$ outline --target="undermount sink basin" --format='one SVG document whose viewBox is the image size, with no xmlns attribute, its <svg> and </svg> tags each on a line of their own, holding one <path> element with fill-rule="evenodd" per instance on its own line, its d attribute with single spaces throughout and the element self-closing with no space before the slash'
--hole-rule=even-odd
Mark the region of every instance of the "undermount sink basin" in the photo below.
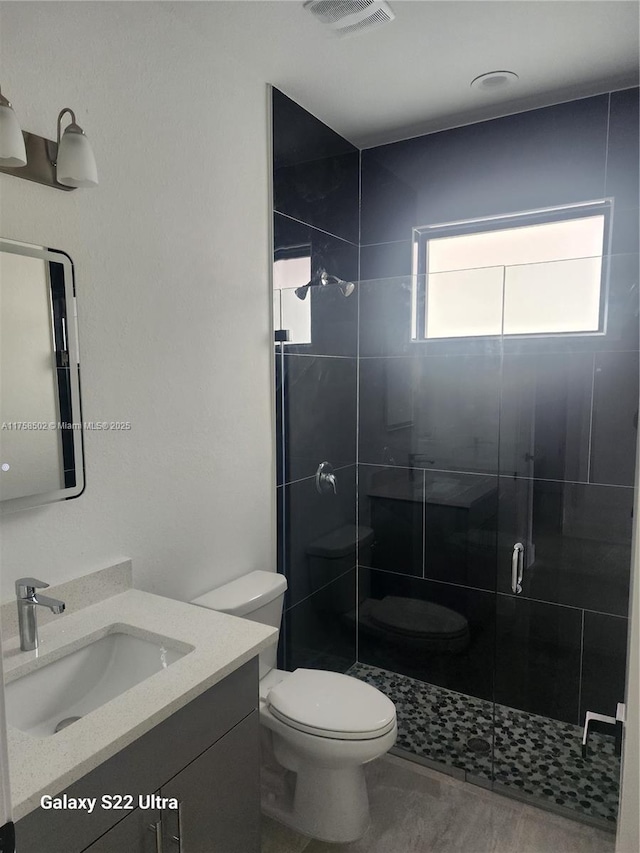
<svg viewBox="0 0 640 853">
<path fill-rule="evenodd" d="M 176 644 L 159 637 L 153 640 L 143 639 L 126 632 L 119 626 L 103 636 L 8 683 L 5 687 L 7 719 L 8 724 L 31 735 L 42 737 L 53 735 L 67 724 L 70 719 L 85 716 L 137 684 L 157 673 L 161 672 L 193 649 L 181 643 Z"/>
</svg>

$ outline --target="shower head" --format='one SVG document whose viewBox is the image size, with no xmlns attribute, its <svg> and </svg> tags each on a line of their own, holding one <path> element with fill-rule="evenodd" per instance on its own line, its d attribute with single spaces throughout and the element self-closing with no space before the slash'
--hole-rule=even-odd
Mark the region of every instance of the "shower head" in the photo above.
<svg viewBox="0 0 640 853">
<path fill-rule="evenodd" d="M 329 275 L 325 270 L 321 270 L 314 278 L 305 285 L 298 288 L 294 291 L 296 296 L 302 300 L 306 299 L 309 288 L 313 286 L 321 286 L 338 285 L 342 293 L 345 298 L 349 297 L 355 290 L 355 284 L 352 282 L 347 282 L 333 275 Z"/>
</svg>

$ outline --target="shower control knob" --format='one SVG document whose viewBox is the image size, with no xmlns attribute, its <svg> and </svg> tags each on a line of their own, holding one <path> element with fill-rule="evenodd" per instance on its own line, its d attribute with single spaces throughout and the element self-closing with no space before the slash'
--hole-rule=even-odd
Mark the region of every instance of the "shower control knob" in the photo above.
<svg viewBox="0 0 640 853">
<path fill-rule="evenodd" d="M 319 494 L 323 494 L 330 493 L 337 494 L 337 481 L 333 470 L 333 466 L 328 462 L 322 462 L 318 467 L 315 477 L 316 488 Z"/>
</svg>

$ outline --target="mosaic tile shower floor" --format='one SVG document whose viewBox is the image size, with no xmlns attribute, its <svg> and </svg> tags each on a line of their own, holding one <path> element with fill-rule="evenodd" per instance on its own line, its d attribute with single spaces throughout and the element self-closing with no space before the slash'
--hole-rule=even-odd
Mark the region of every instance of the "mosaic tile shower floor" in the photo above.
<svg viewBox="0 0 640 853">
<path fill-rule="evenodd" d="M 496 782 L 557 809 L 567 809 L 614 827 L 617 815 L 620 760 L 614 755 L 614 738 L 596 733 L 590 735 L 590 754 L 584 761 L 581 752 L 582 731 L 580 727 L 499 705 L 495 705 L 495 745 L 493 749 L 494 703 L 461 694 L 365 664 L 356 663 L 346 673 L 379 687 L 396 704 L 398 719 L 398 749 L 465 771 L 469 776 L 492 782 L 492 767 Z M 474 751 L 472 738 L 480 738 L 488 744 L 485 752 Z M 483 747 L 482 741 L 475 746 Z"/>
</svg>

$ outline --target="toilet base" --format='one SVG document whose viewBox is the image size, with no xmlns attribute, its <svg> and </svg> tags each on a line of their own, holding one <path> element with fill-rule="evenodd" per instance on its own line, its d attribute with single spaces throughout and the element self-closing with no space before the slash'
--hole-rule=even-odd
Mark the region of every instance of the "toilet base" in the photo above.
<svg viewBox="0 0 640 853">
<path fill-rule="evenodd" d="M 368 799 L 363 767 L 347 768 L 349 769 L 314 768 L 312 773 L 296 773 L 292 785 L 288 785 L 285 779 L 283 786 L 278 785 L 280 797 L 272 789 L 263 793 L 261 805 L 263 813 L 301 834 L 322 841 L 334 843 L 349 843 L 360 839 L 369 827 L 370 820 Z"/>
<path fill-rule="evenodd" d="M 362 837 L 368 828 L 370 820 L 364 765 L 326 766 L 306 762 L 281 739 L 262 727 L 262 787 L 261 804 L 263 813 L 303 835 L 326 842 L 347 843 L 355 841 Z"/>
</svg>

